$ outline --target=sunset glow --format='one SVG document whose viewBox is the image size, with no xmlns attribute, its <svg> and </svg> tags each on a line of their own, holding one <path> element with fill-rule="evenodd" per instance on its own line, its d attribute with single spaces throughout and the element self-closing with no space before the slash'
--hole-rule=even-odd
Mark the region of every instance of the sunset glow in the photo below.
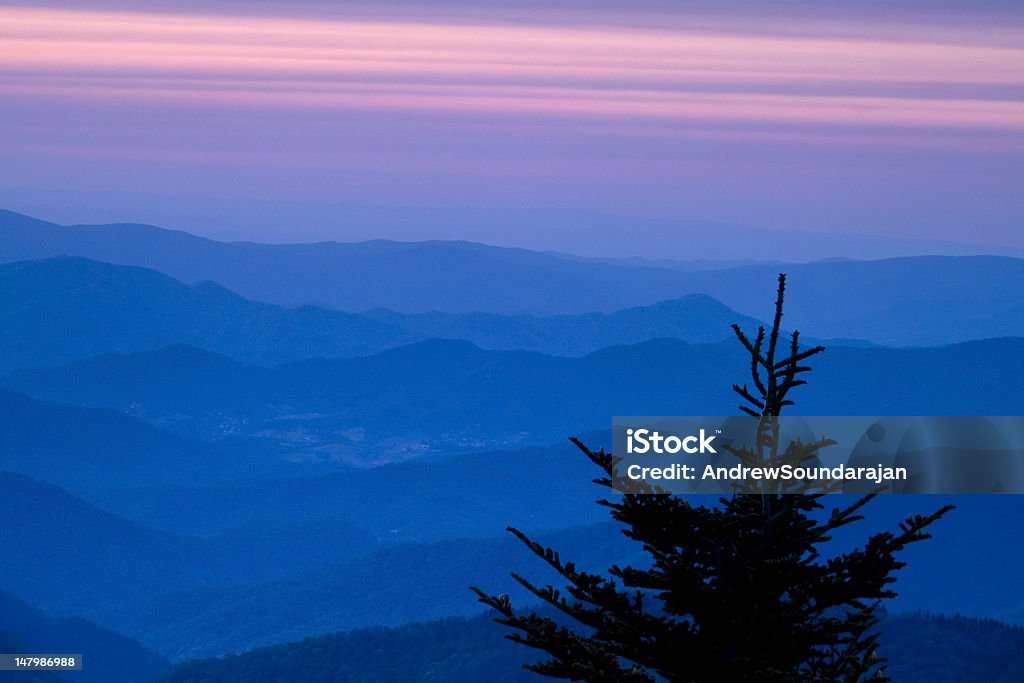
<svg viewBox="0 0 1024 683">
<path fill-rule="evenodd" d="M 357 108 L 604 117 L 627 117 L 837 124 L 1024 128 L 1024 105 L 1019 101 L 957 96 L 957 85 L 1020 86 L 1024 80 L 1024 49 L 983 45 L 719 35 L 686 31 L 490 25 L 448 25 L 361 21 L 314 21 L 0 8 L 0 24 L 6 27 L 0 49 L 4 88 L 11 95 L 84 99 L 124 98 L 128 100 L 222 105 L 352 109 Z M 951 91 L 938 98 L 906 96 L 917 85 L 941 86 Z M 872 94 L 857 93 L 867 85 Z"/>
<path fill-rule="evenodd" d="M 847 5 L 842 15 L 777 16 L 696 3 L 674 13 L 499 8 L 457 4 L 431 15 L 411 6 L 395 7 L 317 3 L 299 6 L 270 2 L 251 7 L 221 3 L 164 6 L 145 2 L 104 9 L 0 7 L 0 133 L 4 140 L 0 197 L 24 198 L 26 188 L 245 198 L 284 202 L 451 207 L 543 206 L 816 229 L 934 232 L 955 240 L 967 224 L 981 223 L 999 240 L 1022 207 L 1007 172 L 1024 157 L 1024 46 L 1013 20 L 904 13 L 899 19 Z M 303 236 L 355 238 L 370 233 L 315 232 Z M 743 202 L 731 199 L 743 187 Z"/>
</svg>

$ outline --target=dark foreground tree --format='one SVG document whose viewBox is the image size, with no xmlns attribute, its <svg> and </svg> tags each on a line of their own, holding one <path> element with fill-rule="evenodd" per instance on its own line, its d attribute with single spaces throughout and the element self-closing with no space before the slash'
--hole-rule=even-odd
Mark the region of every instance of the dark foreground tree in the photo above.
<svg viewBox="0 0 1024 683">
<path fill-rule="evenodd" d="M 508 529 L 564 578 L 567 587 L 538 586 L 518 574 L 512 575 L 527 591 L 557 610 L 558 618 L 533 613 L 517 615 L 507 595 L 491 595 L 473 587 L 481 602 L 499 612 L 496 621 L 515 630 L 509 639 L 548 653 L 549 660 L 527 667 L 546 676 L 594 683 L 703 682 L 831 682 L 884 681 L 884 661 L 878 656 L 877 611 L 881 600 L 895 595 L 891 588 L 895 572 L 905 565 L 896 556 L 909 544 L 929 537 L 925 529 L 950 508 L 908 518 L 897 531 L 872 534 L 861 547 L 835 556 L 822 555 L 835 530 L 863 518 L 859 512 L 872 496 L 825 514 L 822 490 L 768 491 L 741 490 L 713 506 L 695 505 L 675 494 L 636 488 L 600 502 L 650 557 L 650 565 L 643 568 L 612 566 L 605 575 L 586 573 L 513 528 Z M 736 336 L 750 355 L 751 385 L 732 387 L 744 399 L 743 412 L 760 418 L 754 445 L 732 451 L 745 464 L 803 464 L 832 441 L 779 444 L 779 414 L 793 402 L 787 397 L 811 368 L 804 363 L 824 347 L 800 350 L 796 331 L 781 351 L 779 341 L 786 276 L 780 275 L 773 325 L 767 334 L 762 326 L 752 340 L 734 325 Z M 594 482 L 612 488 L 619 458 L 602 450 L 595 452 L 572 440 L 605 474 Z"/>
</svg>

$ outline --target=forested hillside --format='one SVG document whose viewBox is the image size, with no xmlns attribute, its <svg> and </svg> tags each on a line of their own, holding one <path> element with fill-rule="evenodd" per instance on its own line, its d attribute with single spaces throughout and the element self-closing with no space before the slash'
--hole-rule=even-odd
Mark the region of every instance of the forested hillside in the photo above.
<svg viewBox="0 0 1024 683">
<path fill-rule="evenodd" d="M 394 629 L 370 629 L 325 636 L 223 658 L 185 663 L 161 679 L 159 683 L 276 683 L 285 679 L 312 683 L 336 683 L 340 682 L 381 683 L 452 681 L 491 681 L 495 683 L 539 683 L 547 679 L 521 668 L 523 664 L 541 659 L 541 655 L 503 639 L 501 629 L 489 623 L 487 616 L 416 624 Z M 894 683 L 1016 683 L 1024 678 L 1024 630 L 988 620 L 913 614 L 887 617 L 882 624 L 882 655 L 888 659 L 888 673 Z"/>
</svg>

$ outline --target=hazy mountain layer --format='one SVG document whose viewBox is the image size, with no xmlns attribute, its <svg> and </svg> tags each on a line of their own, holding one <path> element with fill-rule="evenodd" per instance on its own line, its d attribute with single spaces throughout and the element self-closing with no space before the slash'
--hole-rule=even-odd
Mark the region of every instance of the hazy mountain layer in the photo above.
<svg viewBox="0 0 1024 683">
<path fill-rule="evenodd" d="M 4 543 L 12 544 L 25 537 L 47 538 L 47 544 L 32 544 L 0 564 L 0 585 L 40 606 L 91 618 L 175 657 L 211 654 L 346 628 L 472 614 L 476 607 L 465 586 L 482 581 L 495 590 L 513 590 L 506 572 L 515 567 L 537 576 L 544 566 L 513 540 L 464 539 L 465 534 L 499 535 L 508 523 L 530 530 L 572 558 L 594 568 L 636 559 L 636 549 L 607 524 L 556 533 L 539 531 L 555 525 L 607 519 L 605 511 L 593 502 L 603 491 L 589 482 L 594 468 L 568 449 L 561 452 L 506 454 L 471 467 L 469 461 L 403 464 L 346 483 L 341 477 L 227 484 L 205 489 L 149 490 L 137 496 L 118 495 L 125 505 L 156 508 L 166 515 L 177 514 L 173 496 L 194 507 L 191 514 L 247 527 L 253 534 L 246 538 L 236 531 L 201 539 L 155 531 L 101 511 L 55 488 L 10 475 L 0 477 Z M 989 525 L 985 535 L 976 532 L 990 520 L 1020 514 L 1018 497 L 947 497 L 882 496 L 865 509 L 866 520 L 836 535 L 836 550 L 861 543 L 866 533 L 894 526 L 910 512 L 926 512 L 952 501 L 958 507 L 934 529 L 935 538 L 906 552 L 909 566 L 901 571 L 894 607 L 994 616 L 1024 602 L 1016 561 L 1024 542 L 1020 525 Z M 343 529 L 378 517 L 376 550 Z M 436 539 L 429 543 L 394 543 L 417 536 Z M 836 497 L 825 502 L 841 506 L 847 501 Z M 266 519 L 277 519 L 268 533 Z M 72 553 L 75 564 L 61 564 Z M 276 545 L 290 535 L 291 545 Z M 493 495 L 504 486 L 504 497 Z"/>
<path fill-rule="evenodd" d="M 353 359 L 307 361 L 266 368 L 242 365 L 222 356 L 184 346 L 137 354 L 101 356 L 56 369 L 16 372 L 1 380 L 10 387 L 42 399 L 118 410 L 191 437 L 235 444 L 240 439 L 292 459 L 369 465 L 467 451 L 551 443 L 584 431 L 607 428 L 613 415 L 726 415 L 735 413 L 736 399 L 728 387 L 745 379 L 743 351 L 738 343 L 691 345 L 675 340 L 656 340 L 637 345 L 612 347 L 576 359 L 517 351 L 485 351 L 468 342 L 433 340 Z M 804 414 L 905 415 L 1013 415 L 1024 411 L 1024 338 L 1005 338 L 934 348 L 830 348 L 816 365 L 809 386 L 801 390 L 798 409 Z"/>
<path fill-rule="evenodd" d="M 270 364 L 313 358 L 364 355 L 433 337 L 471 340 L 485 348 L 531 350 L 561 355 L 581 355 L 609 345 L 638 342 L 659 337 L 672 337 L 691 342 L 717 342 L 729 336 L 731 323 L 756 324 L 705 295 L 695 295 L 612 313 L 546 317 L 487 314 L 442 314 L 406 315 L 379 309 L 363 315 L 310 306 L 287 308 L 249 301 L 211 282 L 189 286 L 154 270 L 109 264 L 73 256 L 0 265 L 0 287 L 7 295 L 0 304 L 0 370 L 53 366 L 99 354 L 153 350 L 174 344 L 186 344 L 225 355 L 245 363 Z"/>
<path fill-rule="evenodd" d="M 313 307 L 287 308 L 250 301 L 210 282 L 189 286 L 154 270 L 127 266 L 117 266 L 81 258 L 61 257 L 39 261 L 20 262 L 0 266 L 0 289 L 5 293 L 0 305 L 0 368 L 11 369 L 57 365 L 97 354 L 158 349 L 179 342 L 225 354 L 242 361 L 269 364 L 306 358 L 350 356 L 369 353 L 421 339 L 422 335 L 365 316 Z"/>
<path fill-rule="evenodd" d="M 32 604 L 63 614 L 78 614 L 108 625 L 113 616 L 138 607 L 160 594 L 177 589 L 237 585 L 294 576 L 351 559 L 374 549 L 375 540 L 346 523 L 326 515 L 306 524 L 251 525 L 209 538 L 188 537 L 154 530 L 101 510 L 59 488 L 10 473 L 0 472 L 0 544 L 18 550 L 5 553 L 0 563 L 0 586 Z"/>
<path fill-rule="evenodd" d="M 259 452 L 250 450 L 242 453 L 162 430 L 137 419 L 111 410 L 39 401 L 5 389 L 0 389 L 0 470 L 15 471 L 78 491 L 92 491 L 121 486 L 155 485 L 161 483 L 198 483 L 239 476 L 247 471 L 277 467 Z"/>
<path fill-rule="evenodd" d="M 63 227 L 10 212 L 0 212 L 0 262 L 71 255 L 156 269 L 189 284 L 213 280 L 245 297 L 283 305 L 319 303 L 347 311 L 364 311 L 382 307 L 405 313 L 492 313 L 526 315 L 577 314 L 614 311 L 699 293 L 709 295 L 742 314 L 762 317 L 771 302 L 765 298 L 781 268 L 790 274 L 791 289 L 786 313 L 813 337 L 863 338 L 888 345 L 941 344 L 995 336 L 1024 336 L 1024 259 L 994 256 L 921 256 L 868 261 L 824 261 L 781 266 L 776 263 L 688 272 L 662 264 L 638 265 L 628 262 L 608 262 L 462 242 L 373 242 L 282 245 L 224 243 L 151 226 L 123 225 Z M 481 321 L 472 317 L 464 322 L 470 329 Z M 370 337 L 382 331 L 370 327 L 363 332 Z"/>
</svg>

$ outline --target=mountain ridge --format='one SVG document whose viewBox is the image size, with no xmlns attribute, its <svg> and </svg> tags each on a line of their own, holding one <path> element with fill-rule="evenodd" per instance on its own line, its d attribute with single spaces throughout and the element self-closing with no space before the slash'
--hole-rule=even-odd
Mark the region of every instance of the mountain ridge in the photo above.
<svg viewBox="0 0 1024 683">
<path fill-rule="evenodd" d="M 214 353 L 183 346 L 136 354 L 100 356 L 57 368 L 16 372 L 0 377 L 0 384 L 38 399 L 121 411 L 192 438 L 221 442 L 241 439 L 262 451 L 282 453 L 312 462 L 340 462 L 362 466 L 447 454 L 553 443 L 568 435 L 606 427 L 605 421 L 615 414 L 733 414 L 736 403 L 728 388 L 743 376 L 744 354 L 738 343 L 691 344 L 668 338 L 612 347 L 571 359 L 532 352 L 484 350 L 468 341 L 428 340 L 357 358 L 299 361 L 268 368 L 248 366 Z M 801 407 L 806 415 L 854 414 L 869 415 L 1020 414 L 1024 409 L 1024 389 L 1016 379 L 1024 375 L 1024 338 L 1009 337 L 927 348 L 833 347 L 816 363 L 814 381 L 802 392 Z"/>
<path fill-rule="evenodd" d="M 101 680 L 107 683 L 137 683 L 148 680 L 170 670 L 170 663 L 138 642 L 81 618 L 69 617 L 55 618 L 5 592 L 0 592 L 0 639 L 8 628 L 16 630 L 6 632 L 14 635 L 22 647 L 16 650 L 3 649 L 7 652 L 59 653 L 83 655 L 83 670 L 88 672 L 91 680 Z M 54 680 L 79 680 L 79 675 L 54 674 Z"/>
<path fill-rule="evenodd" d="M 0 370 L 53 366 L 101 354 L 154 350 L 175 344 L 185 344 L 221 353 L 243 362 L 266 365 L 313 358 L 362 356 L 433 337 L 468 338 L 484 348 L 533 350 L 558 355 L 581 355 L 609 344 L 641 341 L 652 336 L 674 336 L 697 342 L 719 341 L 730 335 L 729 323 L 757 324 L 707 296 L 698 294 L 607 314 L 598 313 L 575 316 L 504 316 L 496 314 L 440 314 L 406 315 L 380 309 L 363 315 L 310 306 L 289 308 L 248 300 L 209 280 L 190 286 L 152 269 L 113 265 L 76 256 L 0 264 L 0 288 L 7 294 L 0 307 Z M 49 334 L 52 325 L 60 325 L 62 335 Z"/>
<path fill-rule="evenodd" d="M 175 433 L 114 410 L 38 400 L 5 388 L 0 389 L 0 470 L 15 471 L 81 492 L 143 484 L 208 482 L 240 475 L 260 463 L 268 465 L 259 451 L 245 454 Z"/>
<path fill-rule="evenodd" d="M 1024 259 L 1005 256 L 916 256 L 864 261 L 822 261 L 802 263 L 745 265 L 689 272 L 647 264 L 611 263 L 471 243 L 438 241 L 414 243 L 379 242 L 277 245 L 219 242 L 151 226 L 63 227 L 0 211 L 0 263 L 65 254 L 152 268 L 189 284 L 211 279 L 246 298 L 287 306 L 315 303 L 346 311 L 366 311 L 383 307 L 402 313 L 483 313 L 548 315 L 606 313 L 697 293 L 707 294 L 740 314 L 757 317 L 766 309 L 762 293 L 773 284 L 780 268 L 789 273 L 792 286 L 787 313 L 805 322 L 804 329 L 818 338 L 867 337 L 859 328 L 871 331 L 873 342 L 888 345 L 933 345 L 1006 334 L 1024 335 Z M 916 316 L 907 318 L 907 306 Z"/>
<path fill-rule="evenodd" d="M 507 629 L 493 623 L 490 613 L 475 616 L 416 623 L 393 628 L 382 627 L 326 634 L 301 641 L 269 646 L 226 657 L 184 662 L 154 683 L 204 683 L 213 679 L 225 683 L 278 683 L 284 676 L 294 676 L 308 682 L 372 674 L 373 680 L 424 683 L 435 681 L 491 681 L 495 683 L 535 683 L 539 677 L 522 666 L 543 659 L 543 654 L 506 640 Z M 993 621 L 919 614 L 883 615 L 881 626 L 881 655 L 887 658 L 887 673 L 895 683 L 931 683 L 953 674 L 959 683 L 985 683 L 1010 680 L 1024 671 L 1024 630 Z M 967 642 L 973 656 L 968 658 L 957 656 Z"/>
</svg>

